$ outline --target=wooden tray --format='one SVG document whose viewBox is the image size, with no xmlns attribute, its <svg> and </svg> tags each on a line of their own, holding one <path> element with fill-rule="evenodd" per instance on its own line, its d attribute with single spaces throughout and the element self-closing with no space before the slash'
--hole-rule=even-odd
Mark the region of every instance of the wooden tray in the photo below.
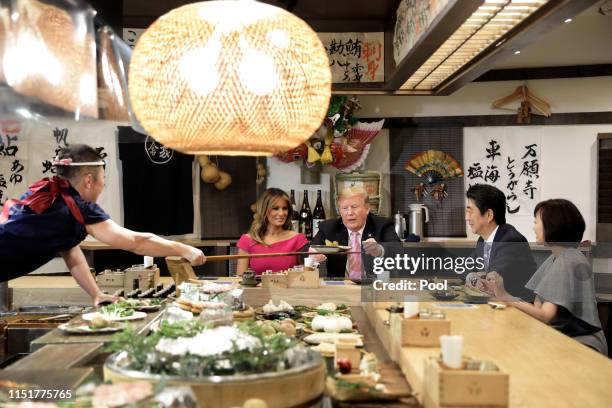
<svg viewBox="0 0 612 408">
<path fill-rule="evenodd" d="M 375 385 L 370 381 L 362 381 L 366 386 L 354 389 L 339 386 L 337 381 L 334 377 L 328 376 L 326 382 L 326 390 L 329 396 L 334 400 L 343 402 L 390 401 L 402 399 L 410 399 L 414 400 L 414 406 L 418 405 L 416 400 L 410 387 L 401 371 L 395 364 L 379 364 L 381 377 L 379 383 L 385 384 L 386 390 L 384 392 L 373 390 L 369 387 Z M 346 378 L 351 382 L 353 378 L 358 382 L 362 382 L 359 378 L 351 374 Z"/>
</svg>

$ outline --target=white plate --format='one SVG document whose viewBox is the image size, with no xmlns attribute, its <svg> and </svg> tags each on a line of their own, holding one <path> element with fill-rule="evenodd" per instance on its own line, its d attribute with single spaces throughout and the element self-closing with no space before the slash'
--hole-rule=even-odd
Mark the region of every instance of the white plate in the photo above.
<svg viewBox="0 0 612 408">
<path fill-rule="evenodd" d="M 160 310 L 162 305 L 142 305 L 138 306 L 131 306 L 127 308 L 132 309 L 133 309 L 137 311 L 146 312 L 151 313 L 149 312 L 154 312 Z"/>
<path fill-rule="evenodd" d="M 109 321 L 122 321 L 137 320 L 145 318 L 147 315 L 147 313 L 136 311 L 131 315 L 124 317 L 110 317 L 106 315 L 100 314 L 103 318 Z M 83 320 L 91 321 L 94 315 L 98 315 L 98 312 L 87 313 L 82 315 Z"/>
<path fill-rule="evenodd" d="M 65 323 L 58 326 L 59 329 L 65 332 L 72 334 L 101 334 L 112 333 L 124 330 L 125 328 L 125 324 L 119 323 L 115 323 L 111 326 L 98 329 L 93 329 L 88 325 L 85 324 L 81 325 L 74 325 L 69 323 Z"/>
<path fill-rule="evenodd" d="M 305 337 L 303 340 L 307 343 L 312 344 L 319 344 L 323 342 L 330 343 L 334 343 L 338 339 L 354 339 L 357 341 L 355 346 L 359 347 L 363 346 L 362 336 L 360 335 L 349 333 L 315 333 Z"/>
<path fill-rule="evenodd" d="M 350 250 L 352 248 L 349 246 L 336 246 L 316 245 L 312 245 L 309 247 L 313 249 L 317 252 L 322 254 L 326 254 L 342 252 Z"/>
</svg>

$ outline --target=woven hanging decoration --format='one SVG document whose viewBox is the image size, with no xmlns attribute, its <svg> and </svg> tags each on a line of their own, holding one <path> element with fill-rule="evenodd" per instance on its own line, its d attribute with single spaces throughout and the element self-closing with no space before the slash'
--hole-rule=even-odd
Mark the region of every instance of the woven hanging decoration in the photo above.
<svg viewBox="0 0 612 408">
<path fill-rule="evenodd" d="M 125 122 L 129 121 L 129 117 L 127 95 L 127 84 L 124 67 L 120 58 L 114 47 L 115 35 L 109 27 L 103 26 L 97 30 L 98 39 L 97 56 L 98 90 L 99 114 L 100 119 L 109 120 L 121 121 Z"/>
<path fill-rule="evenodd" d="M 135 47 L 129 70 L 129 93 L 134 112 L 146 131 L 159 142 L 172 149 L 191 154 L 248 155 L 268 155 L 291 149 L 308 139 L 321 124 L 327 111 L 331 92 L 331 76 L 328 57 L 316 33 L 303 21 L 285 10 L 266 4 L 248 1 L 214 1 L 189 4 L 173 10 L 161 17 L 143 33 Z"/>
<path fill-rule="evenodd" d="M 15 0 L 9 24 L 5 21 L 5 28 L 10 27 L 6 33 L 5 50 L 2 59 L 4 74 L 7 84 L 20 94 L 36 98 L 50 105 L 75 113 L 78 119 L 81 115 L 98 118 L 96 72 L 96 49 L 93 28 L 93 12 L 88 6 L 78 10 L 73 3 L 66 3 L 70 10 L 35 0 Z"/>
</svg>

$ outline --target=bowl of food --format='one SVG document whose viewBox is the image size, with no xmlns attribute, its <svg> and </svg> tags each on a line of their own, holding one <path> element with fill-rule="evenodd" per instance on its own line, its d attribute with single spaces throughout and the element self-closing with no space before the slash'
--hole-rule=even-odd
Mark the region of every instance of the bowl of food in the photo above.
<svg viewBox="0 0 612 408">
<path fill-rule="evenodd" d="M 351 249 L 351 247 L 349 246 L 343 246 L 339 245 L 335 246 L 321 245 L 310 245 L 310 248 L 314 250 L 319 253 L 326 254 L 345 252 Z"/>
<path fill-rule="evenodd" d="M 487 303 L 492 296 L 490 294 L 481 291 L 474 288 L 468 287 L 467 285 L 463 287 L 464 299 L 467 303 L 483 304 Z"/>
<path fill-rule="evenodd" d="M 320 354 L 303 346 L 279 332 L 269 337 L 262 334 L 262 329 L 254 323 L 205 329 L 200 323 L 191 321 L 172 325 L 163 323 L 156 335 L 156 341 L 134 342 L 127 331 L 121 334 L 123 342 L 117 340 L 112 346 L 115 351 L 104 364 L 104 377 L 106 381 L 117 382 L 141 380 L 158 383 L 191 387 L 201 408 L 241 406 L 244 401 L 251 398 L 258 398 L 266 401 L 269 407 L 291 407 L 304 406 L 320 398 L 324 392 L 325 364 Z"/>
<path fill-rule="evenodd" d="M 431 294 L 436 300 L 445 301 L 449 301 L 454 299 L 460 295 L 454 291 L 450 290 L 441 290 L 439 291 L 432 291 Z"/>
</svg>

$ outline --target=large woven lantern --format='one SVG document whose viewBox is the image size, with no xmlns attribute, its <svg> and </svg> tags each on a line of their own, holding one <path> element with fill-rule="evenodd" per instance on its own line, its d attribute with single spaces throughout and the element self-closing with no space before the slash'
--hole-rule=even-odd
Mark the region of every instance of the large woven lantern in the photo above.
<svg viewBox="0 0 612 408">
<path fill-rule="evenodd" d="M 254 1 L 212 1 L 185 5 L 162 16 L 144 32 L 135 47 L 129 69 L 129 93 L 134 112 L 145 130 L 161 144 L 189 154 L 268 155 L 291 149 L 309 138 L 321 124 L 327 111 L 331 90 L 331 75 L 327 55 L 317 35 L 305 22 L 283 9 Z"/>
</svg>

